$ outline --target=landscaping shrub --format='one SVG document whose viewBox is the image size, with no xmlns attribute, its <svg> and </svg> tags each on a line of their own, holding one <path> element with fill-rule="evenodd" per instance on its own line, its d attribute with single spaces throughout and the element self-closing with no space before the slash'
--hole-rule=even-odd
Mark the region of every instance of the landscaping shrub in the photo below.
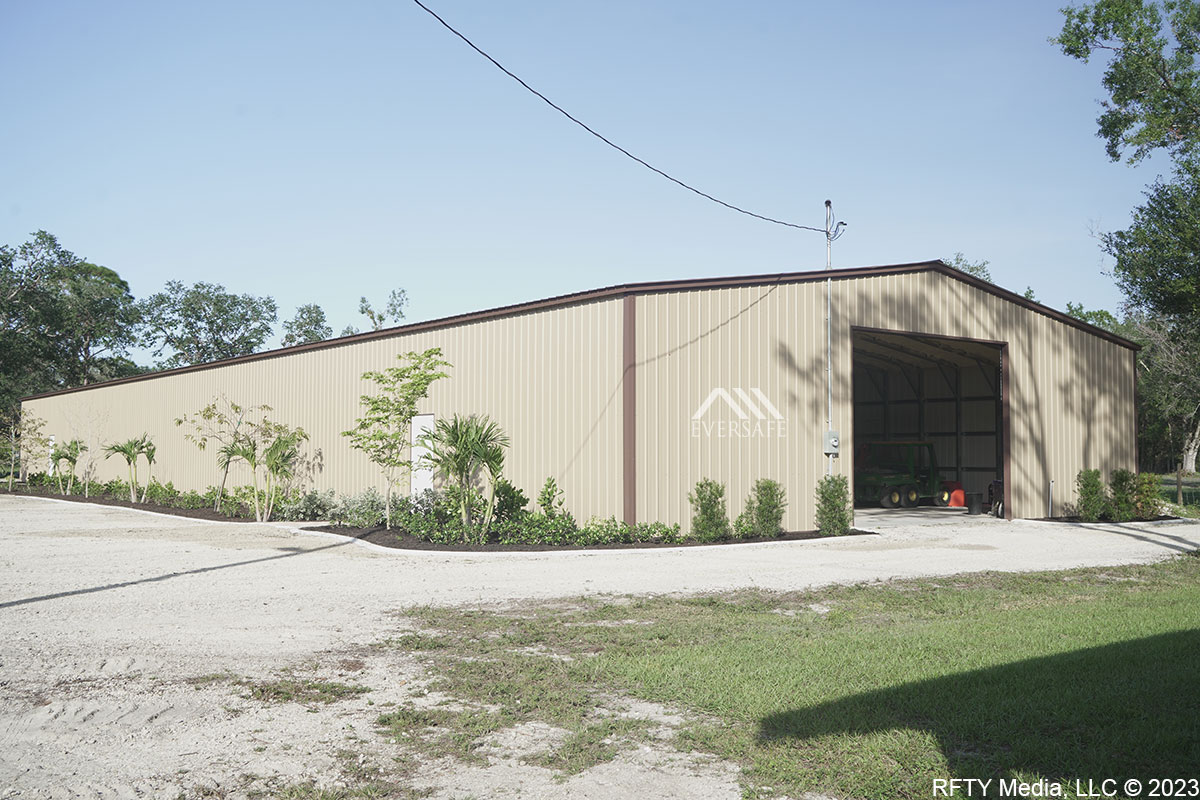
<svg viewBox="0 0 1200 800">
<path fill-rule="evenodd" d="M 1127 522 L 1133 520 L 1137 514 L 1135 493 L 1136 485 L 1136 476 L 1130 471 L 1123 469 L 1114 469 L 1110 475 L 1110 515 L 1114 522 Z"/>
<path fill-rule="evenodd" d="M 705 478 L 697 483 L 694 491 L 687 496 L 692 508 L 691 538 L 703 542 L 710 542 L 724 540 L 730 538 L 732 531 L 726 509 L 724 484 Z"/>
<path fill-rule="evenodd" d="M 582 526 L 577 526 L 570 514 L 563 513 L 553 516 L 537 513 L 528 513 L 522 520 L 512 519 L 495 525 L 499 543 L 511 545 L 584 546 L 642 543 L 678 543 L 684 540 L 679 525 L 668 525 L 661 523 L 641 523 L 631 526 L 613 517 L 592 519 Z"/>
<path fill-rule="evenodd" d="M 384 501 L 377 490 L 372 487 L 357 495 L 341 497 L 329 513 L 329 520 L 332 525 L 361 528 L 371 528 L 383 525 L 385 512 Z"/>
<path fill-rule="evenodd" d="M 817 506 L 816 513 L 818 530 L 824 536 L 844 535 L 849 532 L 852 516 L 849 500 L 848 480 L 845 475 L 827 475 L 822 477 L 818 483 L 816 496 Z"/>
<path fill-rule="evenodd" d="M 764 538 L 773 537 L 783 534 L 782 523 L 786 507 L 786 494 L 783 486 L 774 480 L 760 478 L 754 485 L 743 510 L 734 523 L 734 531 L 739 538 Z"/>
<path fill-rule="evenodd" d="M 552 516 L 542 513 L 528 513 L 520 518 L 507 520 L 497 524 L 494 529 L 501 544 L 512 544 L 566 546 L 578 544 L 578 528 L 571 514 L 563 513 Z"/>
<path fill-rule="evenodd" d="M 182 493 L 178 496 L 177 501 L 178 507 L 184 509 L 198 509 L 211 507 L 212 503 L 206 499 L 203 495 L 195 490 L 189 490 L 188 492 Z"/>
<path fill-rule="evenodd" d="M 433 490 L 426 490 L 418 495 L 397 503 L 397 511 L 394 515 L 395 527 L 423 540 L 439 544 L 463 544 L 471 540 L 462 522 L 460 512 L 461 507 L 458 500 Z"/>
<path fill-rule="evenodd" d="M 1160 492 L 1161 482 L 1158 475 L 1151 473 L 1140 473 L 1136 476 L 1135 493 L 1135 503 L 1136 515 L 1138 519 L 1148 520 L 1155 519 L 1162 514 L 1163 504 Z"/>
<path fill-rule="evenodd" d="M 548 517 L 553 517 L 565 514 L 563 494 L 553 477 L 548 477 L 538 496 L 538 504 L 542 514 Z"/>
<path fill-rule="evenodd" d="M 211 485 L 202 496 L 208 506 L 224 516 L 235 518 L 248 517 L 253 516 L 253 509 L 245 507 L 239 499 L 238 490 L 222 491 L 217 487 Z M 253 491 L 253 487 L 241 487 L 241 494 L 248 502 L 252 502 L 246 490 Z M 221 502 L 216 502 L 219 494 Z"/>
<path fill-rule="evenodd" d="M 1076 488 L 1078 496 L 1078 513 L 1081 520 L 1085 522 L 1095 522 L 1107 515 L 1109 508 L 1109 500 L 1102 479 L 1100 471 L 1096 469 L 1084 469 L 1079 472 L 1076 479 Z"/>
<path fill-rule="evenodd" d="M 130 495 L 130 487 L 128 482 L 121 479 L 113 479 L 97 487 L 96 494 L 117 500 L 128 500 Z"/>
<path fill-rule="evenodd" d="M 331 510 L 337 502 L 333 491 L 319 492 L 314 490 L 302 493 L 291 493 L 280 500 L 278 515 L 281 519 L 300 521 L 328 520 Z"/>
<path fill-rule="evenodd" d="M 170 481 L 165 486 L 156 480 L 151 480 L 145 488 L 144 497 L 144 501 L 162 506 L 171 507 L 178 507 L 179 493 Z"/>
<path fill-rule="evenodd" d="M 529 499 L 521 490 L 506 479 L 502 477 L 497 480 L 496 487 L 495 520 L 500 521 L 519 518 L 526 513 Z"/>
</svg>

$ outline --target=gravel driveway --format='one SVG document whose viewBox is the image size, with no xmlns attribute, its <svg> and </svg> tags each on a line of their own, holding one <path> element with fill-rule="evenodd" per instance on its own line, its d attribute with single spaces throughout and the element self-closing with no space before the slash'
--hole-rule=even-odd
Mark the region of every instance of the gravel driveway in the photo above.
<svg viewBox="0 0 1200 800">
<path fill-rule="evenodd" d="M 336 678 L 355 652 L 396 632 L 404 623 L 396 611 L 415 604 L 482 604 L 599 594 L 693 593 L 751 587 L 786 590 L 829 584 L 989 570 L 1016 571 L 1146 562 L 1200 547 L 1200 523 L 1193 521 L 1116 525 L 1071 525 L 969 518 L 956 511 L 903 516 L 860 514 L 858 525 L 879 530 L 879 535 L 761 544 L 645 550 L 481 554 L 386 551 L 328 535 L 304 533 L 288 526 L 205 522 L 84 504 L 4 496 L 0 503 L 0 797 L 170 797 L 206 791 L 234 797 L 258 775 L 285 782 L 339 774 L 338 745 L 349 735 L 360 737 L 365 752 L 381 754 L 366 707 L 402 695 L 421 682 L 418 666 L 402 659 L 365 666 L 373 697 L 335 712 L 253 704 L 208 681 L 207 675 L 270 676 L 301 664 Z M 737 795 L 736 776 L 720 765 L 673 766 L 642 752 L 623 766 L 605 765 L 572 785 L 522 776 L 522 796 L 622 796 L 632 774 L 642 796 Z M 485 776 L 479 794 L 493 794 Z"/>
</svg>

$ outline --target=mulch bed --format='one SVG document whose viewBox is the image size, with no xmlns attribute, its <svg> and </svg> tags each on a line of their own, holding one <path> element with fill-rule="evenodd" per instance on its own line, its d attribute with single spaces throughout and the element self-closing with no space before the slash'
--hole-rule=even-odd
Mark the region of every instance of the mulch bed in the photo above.
<svg viewBox="0 0 1200 800">
<path fill-rule="evenodd" d="M 1084 521 L 1078 516 L 1061 516 L 1057 517 L 1032 518 L 1027 521 L 1055 522 L 1060 523 L 1081 523 Z M 1148 519 L 1142 519 L 1130 520 L 1133 522 L 1152 522 L 1178 520 L 1179 517 L 1168 515 L 1161 515 L 1154 518 Z M 1094 524 L 1102 523 L 1105 524 L 1119 524 L 1107 519 L 1103 519 Z"/>
<path fill-rule="evenodd" d="M 529 552 L 589 550 L 653 549 L 658 548 L 743 544 L 828 538 L 815 531 L 791 532 L 777 537 L 728 540 L 722 542 L 642 543 L 577 546 L 529 545 L 505 545 L 494 543 L 483 545 L 446 545 L 432 543 L 397 530 L 387 530 L 382 527 L 358 528 L 324 525 L 305 529 L 331 533 L 393 549 L 423 551 L 480 552 Z M 253 523 L 255 519 L 227 517 L 209 508 L 199 509 L 186 509 L 103 498 L 59 495 L 52 491 L 9 490 L 0 487 L 0 494 L 41 497 L 77 502 L 150 511 L 188 518 L 244 523 Z M 852 529 L 847 536 L 878 535 L 874 532 Z"/>
<path fill-rule="evenodd" d="M 531 552 L 597 550 L 652 549 L 660 548 L 742 544 L 827 538 L 814 531 L 787 533 L 778 537 L 729 540 L 721 542 L 643 543 L 592 545 L 583 546 L 575 545 L 564 546 L 542 545 L 505 545 L 494 543 L 483 545 L 450 545 L 434 544 L 404 532 L 377 527 L 364 529 L 334 526 L 322 526 L 309 529 L 345 536 L 389 548 L 405 550 L 465 552 Z M 873 532 L 852 529 L 847 536 L 878 535 Z"/>
<path fill-rule="evenodd" d="M 211 508 L 193 509 L 182 509 L 177 507 L 163 506 L 148 502 L 144 504 L 112 499 L 105 497 L 86 497 L 74 495 L 62 496 L 53 491 L 40 491 L 16 490 L 10 491 L 6 488 L 0 488 L 0 494 L 9 494 L 15 496 L 47 497 L 52 499 L 149 511 L 189 518 L 244 523 L 254 523 L 254 518 L 233 518 L 217 512 Z"/>
</svg>

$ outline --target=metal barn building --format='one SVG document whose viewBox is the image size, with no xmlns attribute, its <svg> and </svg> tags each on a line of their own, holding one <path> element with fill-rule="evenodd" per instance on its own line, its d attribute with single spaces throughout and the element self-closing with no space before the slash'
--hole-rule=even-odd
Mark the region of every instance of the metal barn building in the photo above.
<svg viewBox="0 0 1200 800">
<path fill-rule="evenodd" d="M 222 394 L 240 404 L 270 404 L 272 418 L 305 428 L 322 457 L 312 487 L 350 493 L 382 484 L 375 467 L 341 435 L 360 414 L 359 396 L 372 388 L 361 373 L 397 364 L 397 355 L 439 346 L 452 366 L 450 378 L 436 382 L 421 411 L 429 415 L 488 414 L 512 437 L 504 474 L 532 498 L 551 475 L 564 491 L 568 508 L 582 521 L 594 516 L 689 524 L 688 492 L 701 477 L 725 483 L 731 518 L 739 512 L 755 479 L 772 478 L 785 485 L 789 502 L 785 529 L 813 529 L 815 486 L 826 469 L 826 302 L 830 300 L 832 425 L 842 438 L 833 471 L 853 476 L 856 442 L 903 439 L 933 441 L 942 475 L 978 492 L 1002 477 L 1007 517 L 1044 517 L 1052 480 L 1055 514 L 1073 499 L 1074 478 L 1081 468 L 1136 469 L 1135 344 L 934 261 L 883 267 L 622 285 L 26 398 L 23 406 L 47 421 L 45 431 L 61 442 L 76 437 L 96 447 L 149 432 L 158 447 L 155 477 L 184 490 L 218 483 L 214 454 L 188 442 L 173 421 Z M 124 477 L 124 465 L 115 459 L 98 462 L 99 478 Z M 235 471 L 230 484 L 250 482 Z"/>
</svg>

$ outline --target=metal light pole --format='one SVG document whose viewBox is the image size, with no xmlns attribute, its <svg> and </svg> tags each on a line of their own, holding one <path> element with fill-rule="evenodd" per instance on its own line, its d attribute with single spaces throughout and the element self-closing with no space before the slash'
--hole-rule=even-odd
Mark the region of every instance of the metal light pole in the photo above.
<svg viewBox="0 0 1200 800">
<path fill-rule="evenodd" d="M 827 276 L 827 311 L 826 315 L 827 345 L 827 432 L 833 432 L 832 421 L 832 326 L 831 322 L 832 312 L 832 278 Z M 826 216 L 825 232 L 826 236 L 826 271 L 831 270 L 831 250 L 832 242 L 840 237 L 843 233 L 847 223 L 835 220 L 832 210 L 832 204 L 830 200 L 825 200 Z M 833 475 L 833 452 L 827 452 L 827 475 Z M 826 450 L 832 450 L 827 443 Z"/>
</svg>

